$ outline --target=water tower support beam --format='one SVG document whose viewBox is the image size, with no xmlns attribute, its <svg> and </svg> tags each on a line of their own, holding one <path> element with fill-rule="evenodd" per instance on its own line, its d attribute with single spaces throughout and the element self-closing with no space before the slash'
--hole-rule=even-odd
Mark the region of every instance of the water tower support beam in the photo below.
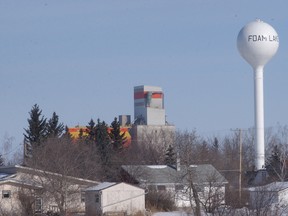
<svg viewBox="0 0 288 216">
<path fill-rule="evenodd" d="M 256 156 L 255 161 L 256 169 L 259 170 L 265 168 L 265 153 L 264 132 L 264 103 L 263 82 L 263 67 L 261 66 L 257 67 L 254 71 L 254 92 L 255 108 L 254 112 L 255 120 L 255 125 L 256 141 L 255 150 Z"/>
</svg>

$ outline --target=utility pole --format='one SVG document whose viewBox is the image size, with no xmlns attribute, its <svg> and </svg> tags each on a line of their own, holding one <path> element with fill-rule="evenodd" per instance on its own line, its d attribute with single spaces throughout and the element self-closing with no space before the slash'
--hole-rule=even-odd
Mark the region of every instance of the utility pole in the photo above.
<svg viewBox="0 0 288 216">
<path fill-rule="evenodd" d="M 241 207 L 242 199 L 242 129 L 239 129 L 239 155 L 240 153 L 239 158 L 239 201 Z"/>
<path fill-rule="evenodd" d="M 237 129 L 231 131 L 238 131 L 239 133 L 239 177 L 238 181 L 239 185 L 238 191 L 239 189 L 239 203 L 241 206 L 242 200 L 242 129 L 237 128 Z"/>
</svg>

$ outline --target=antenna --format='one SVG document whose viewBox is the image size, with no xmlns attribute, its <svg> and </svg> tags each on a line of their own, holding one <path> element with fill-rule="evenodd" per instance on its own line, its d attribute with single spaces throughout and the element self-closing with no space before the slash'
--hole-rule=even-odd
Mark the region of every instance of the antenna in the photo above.
<svg viewBox="0 0 288 216">
<path fill-rule="evenodd" d="M 254 105 L 255 125 L 256 141 L 255 150 L 256 154 L 255 161 L 255 165 L 257 170 L 262 170 L 265 166 L 265 155 L 264 132 L 264 107 L 263 84 L 263 73 L 265 64 L 275 55 L 277 51 L 279 46 L 279 42 L 278 35 L 274 28 L 268 24 L 264 22 L 259 19 L 249 23 L 242 28 L 239 33 L 237 39 L 237 46 L 239 51 L 241 55 L 252 67 L 254 71 Z"/>
</svg>

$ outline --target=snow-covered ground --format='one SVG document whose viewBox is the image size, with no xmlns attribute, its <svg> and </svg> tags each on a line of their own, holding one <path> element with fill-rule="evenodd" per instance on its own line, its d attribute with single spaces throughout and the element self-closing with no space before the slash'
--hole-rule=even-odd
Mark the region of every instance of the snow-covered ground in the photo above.
<svg viewBox="0 0 288 216">
<path fill-rule="evenodd" d="M 153 213 L 152 216 L 187 216 L 187 213 L 179 211 L 174 211 L 172 212 L 161 212 Z"/>
<path fill-rule="evenodd" d="M 228 216 L 232 215 L 236 216 L 251 215 L 251 216 L 256 215 L 267 213 L 266 215 L 281 216 L 288 216 L 288 211 L 287 206 L 283 206 L 279 207 L 271 206 L 271 207 L 267 212 L 262 210 L 256 211 L 246 209 L 248 208 L 236 209 L 228 209 L 225 211 L 221 211 L 215 214 L 215 215 Z M 191 216 L 194 214 L 190 214 L 182 211 L 175 211 L 171 212 L 161 212 L 153 213 L 152 216 Z M 201 215 L 205 216 L 210 215 L 209 213 L 205 213 L 203 211 Z"/>
</svg>

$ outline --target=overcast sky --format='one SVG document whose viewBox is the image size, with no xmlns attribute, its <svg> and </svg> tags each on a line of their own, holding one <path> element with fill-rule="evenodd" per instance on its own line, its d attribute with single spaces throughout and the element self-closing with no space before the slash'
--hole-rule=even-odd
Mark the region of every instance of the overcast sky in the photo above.
<svg viewBox="0 0 288 216">
<path fill-rule="evenodd" d="M 0 123 L 0 134 L 1 142 L 7 137 L 12 137 L 16 150 L 23 139 L 24 128 L 28 127 L 29 112 L 34 104 L 38 104 L 42 110 L 45 117 L 50 118 L 54 110 L 59 116 L 61 122 L 70 127 L 77 125 L 86 125 L 91 118 L 105 120 L 109 125 L 119 114 L 130 114 L 133 120 L 133 87 L 139 85 L 161 86 L 164 92 L 167 120 L 181 130 L 195 131 L 204 136 L 231 133 L 231 129 L 240 128 L 251 128 L 254 124 L 253 75 L 252 68 L 242 59 L 237 50 L 236 39 L 239 31 L 246 24 L 259 18 L 273 26 L 279 34 L 280 44 L 278 52 L 265 68 L 264 78 L 265 110 L 265 127 L 274 127 L 278 124 L 284 125 L 288 124 L 288 101 L 286 95 L 288 91 L 288 17 L 286 0 L 273 1 L 223 0 L 96 0 L 76 1 L 72 0 L 0 0 L 0 98 L 1 102 Z"/>
</svg>

